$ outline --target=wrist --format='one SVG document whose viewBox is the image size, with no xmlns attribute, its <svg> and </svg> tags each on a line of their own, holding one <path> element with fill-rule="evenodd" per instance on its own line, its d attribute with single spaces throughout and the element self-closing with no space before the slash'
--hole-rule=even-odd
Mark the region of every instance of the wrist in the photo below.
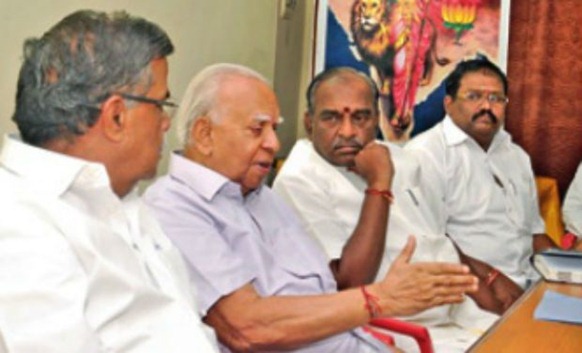
<svg viewBox="0 0 582 353">
<path fill-rule="evenodd" d="M 385 199 L 390 203 L 392 203 L 394 199 L 394 197 L 392 193 L 389 189 L 384 189 L 368 188 L 365 190 L 365 194 L 368 195 L 383 197 Z"/>
<path fill-rule="evenodd" d="M 493 268 L 486 274 L 486 275 L 484 279 L 485 283 L 485 284 L 487 287 L 491 287 L 491 286 L 499 276 L 501 274 L 500 273 L 497 269 Z"/>
</svg>

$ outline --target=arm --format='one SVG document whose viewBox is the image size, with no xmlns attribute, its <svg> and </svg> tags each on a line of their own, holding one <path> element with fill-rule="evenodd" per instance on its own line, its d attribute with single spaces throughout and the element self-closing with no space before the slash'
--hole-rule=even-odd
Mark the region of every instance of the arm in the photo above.
<svg viewBox="0 0 582 353">
<path fill-rule="evenodd" d="M 549 238 L 547 234 L 534 234 L 533 237 L 533 245 L 534 253 L 537 253 L 546 249 L 556 247 L 556 246 L 553 241 Z"/>
<path fill-rule="evenodd" d="M 297 211 L 308 232 L 321 243 L 331 260 L 330 265 L 340 289 L 371 282 L 376 275 L 384 253 L 389 204 L 385 198 L 377 195 L 366 195 L 360 209 L 354 209 L 353 212 L 359 212 L 359 220 L 350 220 L 349 224 L 356 223 L 354 228 L 348 227 L 330 201 L 329 193 L 342 192 L 328 185 L 330 176 L 326 168 L 322 171 L 314 170 L 311 164 L 305 166 L 306 161 L 297 157 L 297 152 L 310 153 L 317 153 L 312 150 L 294 150 L 275 180 L 273 190 Z M 363 176 L 370 188 L 385 190 L 390 189 L 393 172 L 388 148 L 374 143 L 369 145 L 358 154 L 354 171 Z"/>
<path fill-rule="evenodd" d="M 340 289 L 354 287 L 372 282 L 377 273 L 384 254 L 390 203 L 388 199 L 379 195 L 370 195 L 366 194 L 360 211 L 360 215 L 356 226 L 344 247 L 340 258 L 332 260 L 330 266 Z M 390 190 L 394 170 L 388 149 L 382 145 L 371 143 L 366 146 L 356 157 L 353 171 L 366 180 L 369 189 L 382 190 Z"/>
<path fill-rule="evenodd" d="M 459 248 L 455 242 L 451 239 L 459 255 L 461 262 L 469 266 L 471 272 L 479 278 L 479 286 L 478 291 L 470 295 L 481 308 L 501 315 L 506 310 L 523 294 L 523 289 L 520 287 L 504 274 L 486 263 L 471 257 L 467 255 Z"/>
<path fill-rule="evenodd" d="M 205 320 L 209 324 L 214 327 L 220 340 L 235 351 L 266 351 L 294 348 L 366 324 L 371 317 L 365 307 L 365 301 L 360 289 L 352 289 L 333 294 L 312 296 L 291 296 L 260 297 L 249 283 L 241 288 L 219 299 L 209 310 Z M 383 316 L 409 315 L 437 305 L 460 302 L 463 298 L 463 293 L 476 290 L 476 278 L 467 274 L 468 268 L 458 264 L 432 263 L 408 263 L 416 245 L 412 238 L 396 260 L 383 281 L 367 286 L 367 290 L 376 297 Z"/>
</svg>

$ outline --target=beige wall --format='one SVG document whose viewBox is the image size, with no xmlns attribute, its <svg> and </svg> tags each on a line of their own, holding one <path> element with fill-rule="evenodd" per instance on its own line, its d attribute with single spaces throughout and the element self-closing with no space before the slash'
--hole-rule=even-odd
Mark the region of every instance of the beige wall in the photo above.
<svg viewBox="0 0 582 353">
<path fill-rule="evenodd" d="M 0 47 L 2 51 L 0 67 L 0 133 L 17 131 L 10 118 L 13 111 L 16 80 L 20 62 L 22 44 L 25 38 L 40 35 L 65 15 L 77 9 L 88 8 L 107 10 L 124 9 L 133 14 L 145 17 L 159 24 L 168 32 L 176 47 L 176 51 L 170 58 L 170 85 L 173 96 L 180 98 L 190 78 L 198 71 L 206 65 L 217 62 L 234 62 L 250 66 L 271 79 L 274 77 L 277 16 L 277 2 L 272 0 L 223 0 L 219 1 L 199 0 L 51 0 L 24 1 L 20 0 L 0 0 Z M 175 141 L 172 133 L 169 141 Z"/>
<path fill-rule="evenodd" d="M 176 51 L 170 58 L 170 89 L 175 100 L 179 100 L 191 77 L 206 65 L 218 62 L 231 62 L 243 64 L 255 69 L 273 81 L 275 89 L 280 99 L 281 109 L 286 121 L 278 132 L 282 142 L 281 157 L 286 155 L 299 135 L 303 134 L 301 119 L 305 105 L 303 94 L 311 75 L 311 53 L 313 25 L 314 1 L 297 1 L 295 9 L 289 17 L 283 18 L 280 11 L 283 0 L 223 0 L 219 1 L 197 0 L 38 0 L 33 2 L 18 0 L 0 0 L 0 48 L 3 54 L 0 58 L 0 134 L 17 131 L 10 119 L 13 111 L 16 81 L 22 53 L 22 42 L 29 37 L 37 37 L 67 14 L 79 9 L 88 8 L 108 11 L 124 9 L 132 14 L 145 17 L 159 24 L 168 32 L 176 47 Z M 168 150 L 178 148 L 173 127 L 168 136 L 169 146 Z M 162 161 L 160 171 L 165 172 L 166 158 Z"/>
</svg>

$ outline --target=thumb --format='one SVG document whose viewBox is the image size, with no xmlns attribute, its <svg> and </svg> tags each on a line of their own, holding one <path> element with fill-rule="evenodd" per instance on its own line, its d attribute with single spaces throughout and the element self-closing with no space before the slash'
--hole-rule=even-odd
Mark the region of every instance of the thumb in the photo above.
<svg viewBox="0 0 582 353">
<path fill-rule="evenodd" d="M 409 263 L 415 250 L 416 246 L 416 240 L 414 236 L 410 235 L 405 246 L 397 257 L 395 261 L 395 262 L 402 263 Z"/>
</svg>

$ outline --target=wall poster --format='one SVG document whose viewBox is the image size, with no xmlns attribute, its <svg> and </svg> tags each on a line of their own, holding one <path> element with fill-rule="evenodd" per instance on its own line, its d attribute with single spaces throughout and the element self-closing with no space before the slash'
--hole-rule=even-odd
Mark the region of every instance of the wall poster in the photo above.
<svg viewBox="0 0 582 353">
<path fill-rule="evenodd" d="M 319 0 L 317 12 L 315 67 L 316 73 L 325 69 L 337 66 L 351 66 L 371 75 L 378 84 L 381 94 L 380 105 L 382 113 L 380 128 L 384 137 L 395 142 L 405 142 L 413 135 L 425 130 L 443 118 L 444 114 L 442 103 L 444 96 L 443 80 L 459 60 L 483 54 L 505 70 L 506 62 L 510 0 Z"/>
</svg>

